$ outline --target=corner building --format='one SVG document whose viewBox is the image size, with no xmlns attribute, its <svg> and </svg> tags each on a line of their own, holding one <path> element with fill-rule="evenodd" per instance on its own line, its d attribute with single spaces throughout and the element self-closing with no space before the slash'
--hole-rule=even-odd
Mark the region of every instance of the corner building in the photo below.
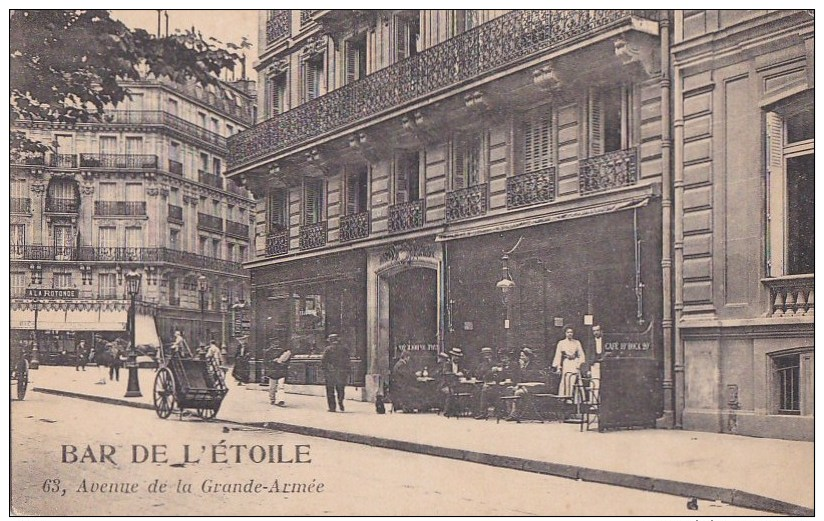
<svg viewBox="0 0 824 521">
<path fill-rule="evenodd" d="M 666 12 L 618 10 L 561 11 L 423 10 L 268 10 L 260 13 L 259 120 L 253 128 L 230 138 L 229 175 L 251 190 L 259 201 L 255 234 L 255 260 L 245 264 L 251 269 L 257 357 L 265 359 L 268 351 L 288 345 L 295 353 L 288 382 L 321 392 L 319 358 L 327 333 L 339 333 L 352 352 L 352 383 L 371 401 L 386 381 L 399 350 L 414 350 L 422 367 L 433 363 L 437 352 L 460 346 L 471 365 L 487 345 L 503 353 L 530 346 L 549 362 L 566 325 L 572 325 L 585 345 L 590 340 L 586 315 L 609 331 L 627 333 L 651 328 L 658 374 L 659 403 L 672 420 L 671 321 L 663 305 L 672 262 L 662 243 L 662 229 L 668 228 L 669 122 L 669 93 Z M 502 253 L 516 288 L 505 302 L 496 286 L 502 276 Z"/>
<path fill-rule="evenodd" d="M 125 84 L 131 97 L 105 114 L 101 121 L 81 123 L 19 122 L 17 129 L 53 148 L 47 154 L 16 159 L 11 166 L 10 239 L 12 342 L 32 342 L 36 335 L 41 363 L 74 363 L 75 345 L 84 338 L 87 346 L 125 335 L 129 303 L 124 276 L 134 269 L 142 275 L 137 304 L 137 344 L 171 343 L 175 329 L 182 330 L 193 347 L 212 338 L 234 346 L 232 318 L 249 299 L 249 275 L 241 263 L 248 258 L 254 204 L 248 191 L 224 180 L 228 137 L 254 123 L 254 83 L 243 81 L 207 87 L 149 78 Z"/>
</svg>

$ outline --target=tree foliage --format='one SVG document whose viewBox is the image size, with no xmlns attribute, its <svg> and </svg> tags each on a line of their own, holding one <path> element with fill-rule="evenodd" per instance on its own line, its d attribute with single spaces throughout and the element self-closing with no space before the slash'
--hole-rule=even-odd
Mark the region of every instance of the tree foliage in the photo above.
<svg viewBox="0 0 824 521">
<path fill-rule="evenodd" d="M 33 120 L 72 123 L 101 119 L 106 108 L 118 105 L 129 96 L 128 89 L 121 85 L 121 80 L 137 80 L 146 76 L 163 77 L 180 82 L 195 80 L 203 85 L 216 84 L 223 69 L 231 69 L 240 58 L 236 51 L 249 46 L 245 40 L 241 45 L 223 44 L 211 37 L 208 42 L 194 29 L 161 38 L 154 37 L 142 29 L 131 30 L 104 10 L 14 10 L 10 17 L 10 114 L 12 127 L 18 120 Z M 12 153 L 43 152 L 49 147 L 45 144 L 33 141 L 18 131 L 11 131 L 10 143 Z"/>
</svg>

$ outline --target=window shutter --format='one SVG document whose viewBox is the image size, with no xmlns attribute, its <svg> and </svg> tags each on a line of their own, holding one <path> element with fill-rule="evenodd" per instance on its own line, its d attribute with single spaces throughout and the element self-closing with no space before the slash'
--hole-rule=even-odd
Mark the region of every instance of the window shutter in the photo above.
<svg viewBox="0 0 824 521">
<path fill-rule="evenodd" d="M 305 184 L 304 213 L 304 224 L 314 224 L 320 221 L 322 198 L 320 181 L 312 180 L 307 180 Z"/>
<path fill-rule="evenodd" d="M 358 47 L 353 42 L 349 41 L 346 44 L 346 84 L 352 83 L 358 79 L 359 56 Z"/>
<path fill-rule="evenodd" d="M 481 134 L 473 134 L 468 140 L 466 147 L 466 181 L 468 186 L 475 186 L 481 183 L 480 177 L 482 140 Z"/>
<path fill-rule="evenodd" d="M 359 179 L 359 174 L 349 174 L 346 179 L 346 215 L 354 215 L 358 212 Z"/>
<path fill-rule="evenodd" d="M 401 60 L 409 56 L 409 28 L 407 22 L 406 22 L 400 18 L 396 18 L 396 52 L 397 60 Z"/>
<path fill-rule="evenodd" d="M 554 164 L 554 147 L 551 120 L 551 109 L 546 107 L 529 119 L 524 126 L 523 134 L 524 146 L 524 172 L 527 173 L 541 170 L 549 167 Z"/>
<path fill-rule="evenodd" d="M 785 226 L 784 221 L 785 195 L 785 181 L 783 152 L 784 142 L 784 123 L 780 115 L 774 112 L 767 112 L 766 117 L 766 131 L 767 199 L 766 203 L 767 215 L 767 233 L 766 242 L 767 276 L 780 276 L 785 274 Z"/>
<path fill-rule="evenodd" d="M 466 144 L 463 139 L 455 139 L 453 146 L 453 166 L 452 189 L 455 190 L 459 190 L 466 187 L 466 168 L 465 156 L 467 152 Z"/>
<path fill-rule="evenodd" d="M 602 106 L 601 93 L 596 89 L 591 89 L 589 100 L 589 130 L 590 152 L 590 157 L 598 156 L 603 154 L 603 140 L 602 117 Z"/>
<path fill-rule="evenodd" d="M 395 202 L 397 204 L 404 203 L 409 200 L 409 174 L 408 170 L 410 166 L 407 155 L 405 153 L 401 153 L 396 157 Z"/>
</svg>

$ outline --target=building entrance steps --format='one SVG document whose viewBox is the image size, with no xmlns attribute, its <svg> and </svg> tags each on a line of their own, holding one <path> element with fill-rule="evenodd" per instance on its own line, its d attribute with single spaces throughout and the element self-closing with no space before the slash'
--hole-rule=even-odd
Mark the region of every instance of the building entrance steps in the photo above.
<svg viewBox="0 0 824 521">
<path fill-rule="evenodd" d="M 267 387 L 256 384 L 238 385 L 229 377 L 230 390 L 223 403 L 218 419 L 296 433 L 482 463 L 535 472 L 711 500 L 716 499 L 738 506 L 786 514 L 812 515 L 814 502 L 814 443 L 688 431 L 656 429 L 598 432 L 594 430 L 581 432 L 579 425 L 562 423 L 496 423 L 468 419 L 456 422 L 433 413 L 411 414 L 401 413 L 378 415 L 372 402 L 347 401 L 345 413 L 328 414 L 324 397 L 287 394 L 284 408 L 269 405 Z M 71 367 L 43 366 L 32 374 L 32 390 L 151 409 L 154 369 L 141 369 L 139 373 L 143 398 L 125 399 L 126 380 L 96 386 L 96 370 L 78 373 Z M 178 421 L 159 419 L 153 414 L 143 421 Z"/>
</svg>

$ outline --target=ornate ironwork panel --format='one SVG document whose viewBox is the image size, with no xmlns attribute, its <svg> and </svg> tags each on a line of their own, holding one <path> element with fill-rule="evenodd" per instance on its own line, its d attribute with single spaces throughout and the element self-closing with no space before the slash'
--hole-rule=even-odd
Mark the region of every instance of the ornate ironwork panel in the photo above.
<svg viewBox="0 0 824 521">
<path fill-rule="evenodd" d="M 579 164 L 579 190 L 581 195 L 592 193 L 635 184 L 638 178 L 637 148 L 616 151 L 594 157 L 581 160 Z"/>
<path fill-rule="evenodd" d="M 423 199 L 419 200 L 392 205 L 389 209 L 389 232 L 391 233 L 414 229 L 422 227 L 424 223 L 425 204 Z"/>
<path fill-rule="evenodd" d="M 169 171 L 171 174 L 183 176 L 183 163 L 175 160 L 169 159 L 168 161 L 169 167 Z"/>
<path fill-rule="evenodd" d="M 236 237 L 248 239 L 249 237 L 249 225 L 229 220 L 226 220 L 226 233 Z"/>
<path fill-rule="evenodd" d="M 507 178 L 506 192 L 508 209 L 517 208 L 554 201 L 556 194 L 556 180 L 555 167 L 553 166 L 544 169 Z"/>
<path fill-rule="evenodd" d="M 340 221 L 340 241 L 344 242 L 362 238 L 368 237 L 370 233 L 370 223 L 369 212 L 362 212 L 354 214 L 341 216 Z"/>
<path fill-rule="evenodd" d="M 214 216 L 198 212 L 198 221 L 197 226 L 198 228 L 219 233 L 223 232 L 223 219 L 219 217 Z"/>
<path fill-rule="evenodd" d="M 477 185 L 454 191 L 447 193 L 446 204 L 446 217 L 447 221 L 454 221 L 483 215 L 486 213 L 488 205 L 488 188 L 486 183 Z"/>
<path fill-rule="evenodd" d="M 52 197 L 48 196 L 46 200 L 46 212 L 61 213 L 77 213 L 79 210 L 79 201 L 75 198 L 62 198 Z"/>
<path fill-rule="evenodd" d="M 54 167 L 65 168 L 77 168 L 78 164 L 78 160 L 77 155 L 73 154 L 52 154 L 50 162 L 50 166 Z"/>
<path fill-rule="evenodd" d="M 135 169 L 156 169 L 158 165 L 158 159 L 156 155 L 140 154 L 80 154 L 80 167 L 91 168 L 112 168 Z"/>
<path fill-rule="evenodd" d="M 290 10 L 271 10 L 269 19 L 267 20 L 266 27 L 266 39 L 267 45 L 290 35 L 291 33 L 290 14 Z"/>
<path fill-rule="evenodd" d="M 311 20 L 312 16 L 317 10 L 307 9 L 302 9 L 304 10 L 300 10 L 300 25 L 303 26 Z"/>
<path fill-rule="evenodd" d="M 301 249 L 309 249 L 321 247 L 325 245 L 327 240 L 327 224 L 325 220 L 317 223 L 309 225 L 304 225 L 300 227 L 299 242 Z"/>
<path fill-rule="evenodd" d="M 94 206 L 94 214 L 98 216 L 146 216 L 146 202 L 142 201 L 135 202 L 133 201 L 95 201 Z"/>
<path fill-rule="evenodd" d="M 179 224 L 183 224 L 183 207 L 171 204 L 168 204 L 168 221 L 175 222 Z"/>
<path fill-rule="evenodd" d="M 207 172 L 208 171 L 198 170 L 198 178 L 199 182 L 216 188 L 223 189 L 223 178 L 219 175 Z"/>
<path fill-rule="evenodd" d="M 289 250 L 289 231 L 285 229 L 284 230 L 267 235 L 266 239 L 265 256 L 274 256 L 286 254 Z"/>
<path fill-rule="evenodd" d="M 646 16 L 629 10 L 514 10 L 424 51 L 276 116 L 230 138 L 229 166 L 235 168 L 310 140 L 318 136 L 368 118 L 406 103 L 426 97 L 470 79 L 474 80 L 531 55 L 563 45 L 568 41 L 608 30 L 620 24 L 629 22 L 633 16 Z"/>
</svg>

